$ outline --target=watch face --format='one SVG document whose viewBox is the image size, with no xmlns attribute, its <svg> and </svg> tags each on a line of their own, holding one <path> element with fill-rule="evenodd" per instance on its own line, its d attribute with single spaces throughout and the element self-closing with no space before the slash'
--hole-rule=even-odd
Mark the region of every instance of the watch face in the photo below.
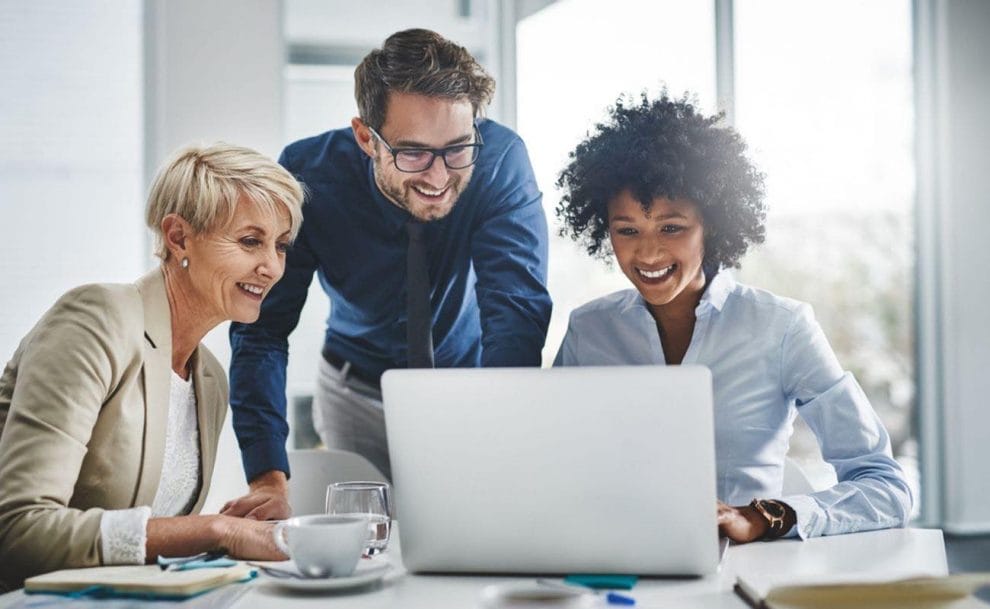
<svg viewBox="0 0 990 609">
<path fill-rule="evenodd" d="M 775 518 L 782 518 L 786 515 L 786 511 L 783 505 L 779 502 L 770 500 L 766 502 L 766 500 L 761 502 L 763 506 L 769 514 Z"/>
<path fill-rule="evenodd" d="M 783 535 L 786 531 L 784 527 L 786 526 L 787 508 L 784 503 L 774 500 L 767 500 L 755 499 L 749 504 L 758 511 L 763 518 L 767 521 L 767 529 L 761 539 L 775 539 Z"/>
</svg>

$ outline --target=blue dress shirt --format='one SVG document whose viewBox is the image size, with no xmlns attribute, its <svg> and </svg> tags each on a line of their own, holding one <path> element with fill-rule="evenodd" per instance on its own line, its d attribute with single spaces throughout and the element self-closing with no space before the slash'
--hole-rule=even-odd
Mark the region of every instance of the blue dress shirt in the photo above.
<svg viewBox="0 0 990 609">
<path fill-rule="evenodd" d="M 722 270 L 710 282 L 696 310 L 696 322 L 691 341 L 682 363 L 704 365 L 711 370 L 713 379 L 718 498 L 731 505 L 745 505 L 755 498 L 778 498 L 795 509 L 798 524 L 788 533 L 803 538 L 906 525 L 913 500 L 902 470 L 892 456 L 889 436 L 854 377 L 842 370 L 809 305 L 736 283 L 730 274 Z M 554 365 L 661 365 L 666 363 L 656 324 L 642 296 L 632 288 L 597 299 L 574 311 Z M 824 458 L 836 469 L 838 484 L 822 492 L 781 497 L 784 464 L 795 415 L 800 414 L 818 439 Z"/>
<path fill-rule="evenodd" d="M 233 418 L 248 479 L 272 469 L 288 472 L 285 443 L 287 437 L 286 396 L 287 337 L 296 325 L 315 271 L 330 301 L 324 350 L 345 361 L 365 377 L 377 378 L 386 369 L 407 366 L 405 274 L 407 238 L 404 226 L 411 214 L 388 201 L 376 186 L 371 159 L 358 147 L 350 128 L 335 130 L 293 143 L 284 150 L 279 162 L 299 179 L 308 191 L 301 231 L 287 256 L 285 275 L 263 302 L 259 320 L 252 325 L 232 323 L 230 381 Z M 441 367 L 540 366 L 552 302 L 545 287 L 547 270 L 547 226 L 539 191 L 523 141 L 511 130 L 490 120 L 478 121 L 484 143 L 469 184 L 446 218 L 426 224 L 436 366 Z"/>
</svg>

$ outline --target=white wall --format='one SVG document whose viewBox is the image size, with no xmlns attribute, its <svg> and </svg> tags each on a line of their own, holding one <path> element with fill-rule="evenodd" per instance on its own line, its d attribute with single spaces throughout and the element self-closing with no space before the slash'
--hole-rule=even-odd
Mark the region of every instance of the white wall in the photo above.
<svg viewBox="0 0 990 609">
<path fill-rule="evenodd" d="M 930 138 L 934 158 L 930 168 L 933 197 L 921 203 L 933 212 L 934 227 L 922 223 L 920 231 L 938 230 L 938 249 L 921 252 L 935 260 L 937 335 L 934 342 L 941 378 L 934 381 L 937 406 L 941 406 L 941 418 L 927 421 L 933 428 L 941 423 L 941 508 L 943 525 L 947 530 L 961 532 L 990 531 L 990 373 L 990 324 L 987 320 L 990 286 L 987 268 L 990 264 L 986 233 L 990 225 L 990 75 L 988 71 L 990 52 L 990 3 L 970 0 L 934 0 L 930 5 L 934 84 Z M 921 259 L 922 267 L 931 263 L 931 259 Z"/>
<path fill-rule="evenodd" d="M 286 0 L 285 30 L 287 39 L 294 44 L 328 45 L 338 47 L 364 47 L 369 50 L 380 45 L 389 34 L 405 29 L 424 26 L 469 47 L 473 52 L 484 51 L 483 28 L 489 6 L 487 1 L 471 2 L 470 15 L 466 17 L 460 14 L 461 0 Z"/>
<path fill-rule="evenodd" d="M 285 0 L 285 32 L 287 43 L 295 48 L 311 48 L 350 57 L 360 58 L 370 50 L 379 47 L 386 37 L 397 31 L 418 27 L 431 29 L 466 47 L 497 80 L 495 99 L 489 109 L 489 116 L 512 124 L 515 91 L 512 82 L 514 31 L 515 16 L 522 11 L 533 10 L 529 4 L 541 5 L 546 3 L 534 0 L 470 0 L 466 15 L 462 11 L 463 0 Z M 512 28 L 501 27 L 507 20 L 511 21 Z"/>
<path fill-rule="evenodd" d="M 0 292 L 0 366 L 6 363 L 25 334 L 60 295 L 72 287 L 89 282 L 132 282 L 145 268 L 145 237 L 143 228 L 141 44 L 141 0 L 114 0 L 101 3 L 68 3 L 57 0 L 22 2 L 2 0 L 0 4 L 0 232 L 0 269 L 4 280 Z"/>
<path fill-rule="evenodd" d="M 149 166 L 156 167 L 174 149 L 189 142 L 223 140 L 255 148 L 271 156 L 277 156 L 282 146 L 281 80 L 285 57 L 282 35 L 281 3 L 270 0 L 149 0 L 147 9 L 148 35 L 147 87 L 149 142 Z"/>
</svg>

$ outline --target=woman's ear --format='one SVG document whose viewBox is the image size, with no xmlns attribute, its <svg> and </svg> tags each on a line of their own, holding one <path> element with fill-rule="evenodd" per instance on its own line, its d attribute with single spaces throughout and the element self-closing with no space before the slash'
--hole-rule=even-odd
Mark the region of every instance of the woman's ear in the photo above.
<svg viewBox="0 0 990 609">
<path fill-rule="evenodd" d="M 161 228 L 163 236 L 164 244 L 169 253 L 170 257 L 174 256 L 176 259 L 181 260 L 187 256 L 188 241 L 191 237 L 193 233 L 191 225 L 185 219 L 174 213 L 170 213 L 163 218 L 161 224 Z"/>
</svg>

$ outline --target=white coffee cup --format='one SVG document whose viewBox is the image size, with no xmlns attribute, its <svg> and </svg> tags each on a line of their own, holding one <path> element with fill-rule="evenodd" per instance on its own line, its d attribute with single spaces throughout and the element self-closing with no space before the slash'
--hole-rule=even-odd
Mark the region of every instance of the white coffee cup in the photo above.
<svg viewBox="0 0 990 609">
<path fill-rule="evenodd" d="M 365 518 L 329 515 L 312 515 L 291 518 L 277 524 L 273 530 L 274 541 L 281 551 L 292 558 L 301 574 L 313 577 L 338 577 L 352 575 L 364 551 L 368 533 L 368 522 Z"/>
</svg>

